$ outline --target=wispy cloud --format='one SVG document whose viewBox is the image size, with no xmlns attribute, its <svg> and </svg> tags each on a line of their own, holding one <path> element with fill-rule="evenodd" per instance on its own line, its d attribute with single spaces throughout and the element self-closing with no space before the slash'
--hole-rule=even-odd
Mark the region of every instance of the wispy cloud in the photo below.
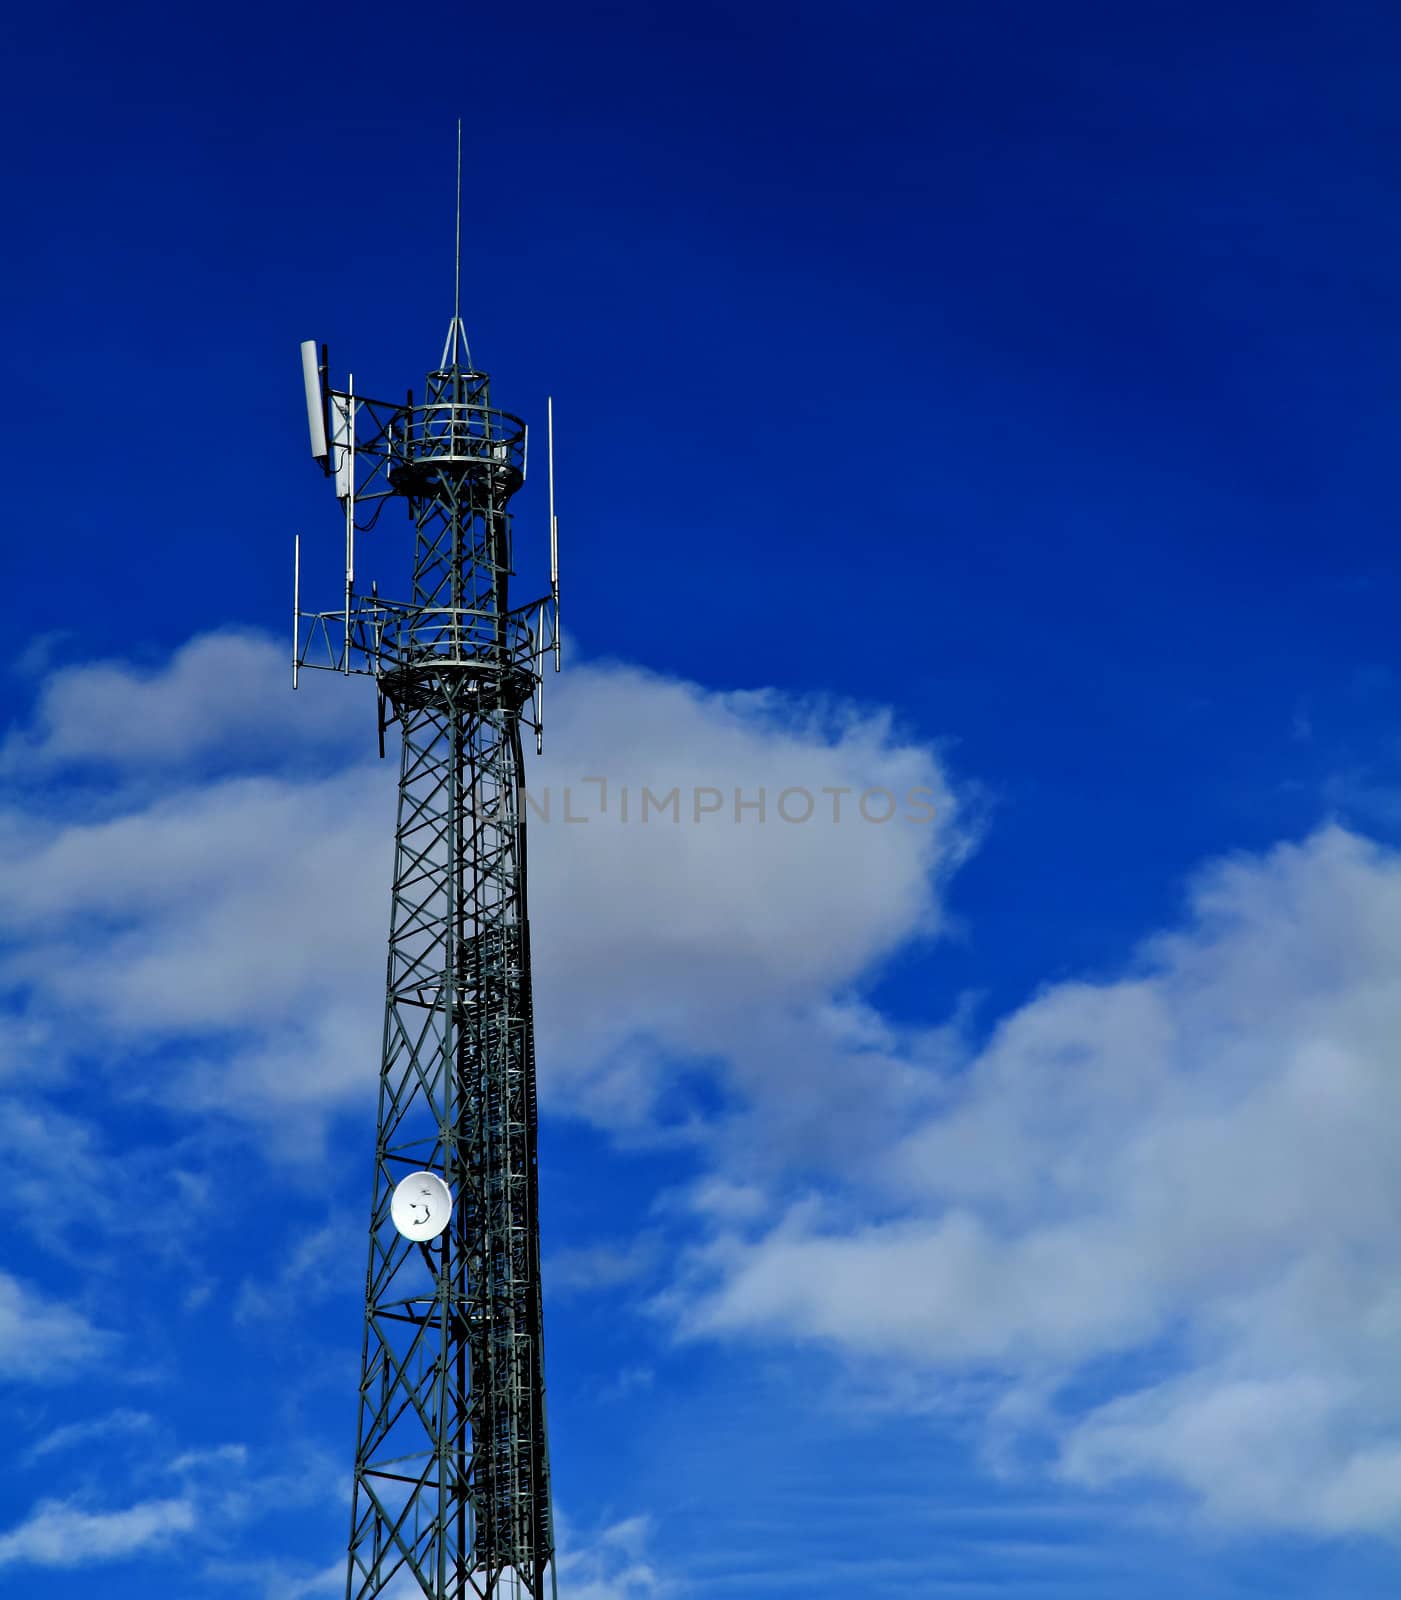
<svg viewBox="0 0 1401 1600">
<path fill-rule="evenodd" d="M 679 1588 L 676 1579 L 660 1570 L 651 1551 L 653 1528 L 648 1516 L 637 1515 L 614 1522 L 589 1536 L 581 1536 L 566 1519 L 560 1519 L 558 1569 L 561 1587 L 573 1600 L 662 1600 Z"/>
<path fill-rule="evenodd" d="M 48 1500 L 40 1503 L 22 1523 L 0 1535 L 0 1567 L 22 1565 L 55 1568 L 71 1568 L 130 1557 L 167 1543 L 173 1536 L 190 1531 L 196 1521 L 192 1502 L 178 1498 L 142 1502 L 119 1511 L 92 1511 L 70 1501 Z"/>
<path fill-rule="evenodd" d="M 179 1479 L 181 1495 L 198 1502 L 209 1521 L 227 1527 L 243 1526 L 267 1515 L 298 1507 L 332 1507 L 343 1500 L 349 1509 L 349 1471 L 344 1461 L 330 1459 L 318 1444 L 298 1437 L 277 1451 L 252 1449 L 239 1440 L 179 1452 L 163 1466 L 166 1473 Z"/>
<path fill-rule="evenodd" d="M 51 1381 L 71 1377 L 97 1360 L 111 1345 L 111 1336 L 96 1328 L 84 1313 L 76 1307 L 6 1273 L 0 1271 L 0 1379 Z"/>
<path fill-rule="evenodd" d="M 315 1600 L 315 1596 L 342 1597 L 345 1591 L 347 1572 L 347 1560 L 341 1558 L 310 1574 L 295 1576 L 286 1573 L 268 1574 L 265 1579 L 264 1600 Z"/>
<path fill-rule="evenodd" d="M 212 1561 L 203 1568 L 205 1576 L 216 1581 L 237 1586 L 237 1592 L 244 1595 L 256 1595 L 259 1600 L 319 1600 L 323 1597 L 344 1597 L 348 1564 L 343 1557 L 326 1565 L 309 1570 L 304 1563 L 266 1561 Z"/>
<path fill-rule="evenodd" d="M 182 1475 L 205 1473 L 211 1469 L 243 1468 L 248 1462 L 248 1449 L 243 1443 L 226 1443 L 226 1444 L 182 1452 L 166 1464 L 166 1470 L 173 1474 Z"/>
<path fill-rule="evenodd" d="M 654 1231 L 645 1231 L 628 1240 L 603 1242 L 559 1251 L 549 1257 L 542 1270 L 542 1277 L 552 1293 L 574 1293 L 616 1289 L 624 1284 L 636 1282 L 654 1270 L 658 1263 L 662 1245 L 661 1235 Z"/>
<path fill-rule="evenodd" d="M 26 1458 L 31 1461 L 76 1447 L 121 1436 L 149 1433 L 155 1425 L 154 1418 L 147 1413 L 126 1408 L 118 1408 L 104 1415 L 60 1426 L 44 1436 L 27 1450 Z"/>
<path fill-rule="evenodd" d="M 242 1324 L 288 1317 L 297 1307 L 307 1306 L 346 1282 L 352 1281 L 365 1248 L 363 1230 L 337 1220 L 293 1240 L 275 1277 L 266 1281 L 243 1280 L 235 1297 L 233 1314 L 236 1321 Z"/>
</svg>

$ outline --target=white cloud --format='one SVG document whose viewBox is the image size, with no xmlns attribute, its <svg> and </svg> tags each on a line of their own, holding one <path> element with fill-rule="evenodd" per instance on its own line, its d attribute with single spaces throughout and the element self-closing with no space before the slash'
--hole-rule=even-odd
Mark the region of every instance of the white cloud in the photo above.
<svg viewBox="0 0 1401 1600">
<path fill-rule="evenodd" d="M 117 1408 L 107 1414 L 64 1425 L 52 1430 L 32 1445 L 26 1453 L 26 1459 L 32 1461 L 94 1441 L 127 1435 L 148 1433 L 154 1427 L 154 1420 L 149 1414 L 127 1408 Z"/>
<path fill-rule="evenodd" d="M 233 1315 L 235 1322 L 284 1321 L 334 1290 L 335 1286 L 353 1281 L 365 1249 L 365 1229 L 337 1221 L 291 1237 L 285 1258 L 274 1280 L 260 1282 L 245 1278 L 234 1299 Z"/>
<path fill-rule="evenodd" d="M 535 800 L 554 792 L 552 821 L 531 823 L 531 891 L 543 1089 L 547 1102 L 616 1127 L 648 1128 L 668 1082 L 666 1060 L 682 1057 L 767 1099 L 796 1140 L 814 1135 L 811 1083 L 858 1056 L 862 1086 L 851 1093 L 852 1128 L 885 1126 L 903 1105 L 913 1079 L 873 1043 L 853 1001 L 833 1002 L 904 941 L 943 925 L 936 883 L 967 847 L 950 792 L 929 749 L 899 738 L 885 715 L 765 693 L 717 694 L 618 665 L 579 665 L 553 684 L 549 756 L 529 769 Z M 1 978 L 27 997 L 28 1015 L 57 1033 L 60 1047 L 136 1051 L 180 1039 L 179 1065 L 142 1074 L 149 1091 L 191 1108 L 231 1110 L 287 1132 L 298 1117 L 373 1095 L 391 855 L 394 766 L 367 758 L 325 775 L 345 747 L 346 703 L 368 718 L 364 685 L 334 683 L 316 697 L 292 697 L 278 647 L 249 635 L 218 635 L 190 643 L 162 669 L 139 673 L 119 664 L 67 668 L 46 687 L 34 724 L 14 735 L 42 772 L 100 760 L 121 770 L 85 811 L 21 793 L 0 816 Z M 697 822 L 638 821 L 642 785 L 658 793 L 713 788 L 726 795 L 726 813 Z M 849 790 L 843 822 L 784 823 L 773 809 L 782 790 L 804 790 L 830 808 L 824 789 Z M 240 750 L 246 730 L 258 729 L 256 777 L 229 766 L 199 777 L 201 752 Z M 595 773 L 609 782 L 609 812 L 578 826 L 561 821 L 562 789 L 571 787 L 576 812 L 596 804 Z M 899 796 L 901 814 L 887 824 L 861 821 L 855 798 L 870 788 Z M 752 797 L 767 789 L 767 820 L 733 821 L 733 791 Z M 917 787 L 937 797 L 934 823 L 908 821 L 906 798 Z M 166 763 L 165 790 L 149 789 L 138 757 Z M 290 759 L 308 741 L 322 752 L 316 774 Z M 631 820 L 621 821 L 622 789 L 631 791 Z"/>
<path fill-rule="evenodd" d="M 325 1595 L 342 1600 L 346 1587 L 347 1563 L 343 1556 L 318 1569 L 308 1571 L 304 1564 L 276 1561 L 216 1560 L 205 1563 L 203 1577 L 237 1586 L 236 1592 L 242 1595 L 256 1594 L 263 1600 L 317 1600 Z"/>
<path fill-rule="evenodd" d="M 348 1562 L 342 1558 L 311 1574 L 295 1574 L 267 1565 L 255 1571 L 244 1568 L 215 1574 L 219 1576 L 236 1577 L 241 1583 L 252 1577 L 261 1581 L 263 1600 L 313 1600 L 317 1597 L 344 1597 Z"/>
<path fill-rule="evenodd" d="M 137 773 L 154 769 L 186 770 L 213 756 L 221 766 L 308 744 L 321 753 L 366 732 L 364 701 L 334 693 L 321 674 L 305 673 L 300 702 L 290 694 L 290 655 L 271 648 L 265 635 L 239 630 L 223 630 L 194 637 L 165 661 L 142 667 L 125 660 L 74 663 L 53 669 L 43 678 L 30 726 L 12 731 L 0 749 L 0 771 L 21 777 L 67 765 L 85 764 Z M 315 717 L 304 715 L 308 697 L 317 700 Z"/>
<path fill-rule="evenodd" d="M 1339 1530 L 1401 1530 L 1401 1381 L 1394 1358 L 1401 1329 L 1401 1046 L 1401 858 L 1333 827 L 1299 844 L 1217 865 L 1198 879 L 1184 928 L 1147 944 L 1117 982 L 1054 985 L 1005 1021 L 976 1059 L 941 1084 L 942 1103 L 889 1147 L 871 1194 L 795 1205 L 767 1232 L 722 1226 L 694 1262 L 692 1283 L 671 1303 L 691 1333 L 803 1336 L 943 1379 L 976 1373 L 1053 1395 L 1106 1359 L 1150 1352 L 1162 1381 L 1130 1362 L 1101 1403 L 1063 1400 L 1061 1472 L 1091 1486 L 1144 1476 L 1178 1485 L 1218 1519 Z"/>
<path fill-rule="evenodd" d="M 1261 1375 L 1239 1374 L 1216 1367 L 1107 1403 L 1071 1429 L 1062 1462 L 1067 1479 L 1095 1487 L 1126 1477 L 1159 1476 L 1195 1492 L 1214 1519 L 1290 1527 L 1301 1523 L 1323 1532 L 1387 1531 L 1401 1527 L 1401 1441 L 1396 1436 L 1394 1402 L 1386 1417 L 1370 1416 L 1370 1386 L 1337 1370 Z M 1379 1426 L 1391 1434 L 1373 1443 L 1368 1435 Z"/>
<path fill-rule="evenodd" d="M 109 1345 L 109 1336 L 96 1328 L 80 1310 L 0 1270 L 0 1380 L 53 1380 L 74 1376 L 77 1371 L 98 1359 Z"/>
<path fill-rule="evenodd" d="M 342 1457 L 329 1457 L 317 1442 L 294 1435 L 279 1450 L 253 1450 L 237 1441 L 182 1451 L 164 1465 L 164 1471 L 180 1480 L 180 1492 L 200 1505 L 202 1523 L 235 1527 L 254 1522 L 266 1515 L 304 1506 L 328 1507 L 343 1503 L 349 1513 L 351 1476 Z"/>
<path fill-rule="evenodd" d="M 576 1539 L 568 1521 L 557 1517 L 559 1553 L 556 1560 L 560 1587 L 572 1600 L 659 1600 L 675 1591 L 675 1583 L 660 1571 L 649 1551 L 652 1529 L 649 1517 L 635 1516 L 614 1522 L 589 1539 Z"/>
<path fill-rule="evenodd" d="M 32 1079 L 44 1075 L 45 1060 L 54 1054 L 49 1028 L 40 1021 L 9 1015 L 0 1015 L 0 1082 L 23 1075 Z"/>
<path fill-rule="evenodd" d="M 93 1512 L 68 1501 L 48 1500 L 40 1503 L 25 1521 L 0 1536 L 0 1567 L 12 1565 L 70 1568 L 129 1557 L 164 1544 L 174 1535 L 192 1530 L 195 1520 L 193 1505 L 183 1498 L 147 1501 L 116 1512 Z"/>
<path fill-rule="evenodd" d="M 284 1517 L 289 1511 L 343 1507 L 349 1513 L 350 1477 L 342 1458 L 332 1459 L 302 1436 L 291 1436 L 274 1449 L 252 1449 L 238 1440 L 180 1450 L 157 1466 L 173 1482 L 170 1493 L 114 1511 L 96 1509 L 84 1499 L 43 1499 L 20 1524 L 0 1534 L 0 1564 L 78 1567 L 161 1549 L 179 1533 L 181 1572 L 234 1579 L 265 1594 L 268 1600 L 302 1600 L 329 1590 L 329 1570 L 292 1569 L 274 1560 L 232 1561 L 208 1553 L 237 1547 L 233 1535 L 269 1516 Z M 30 1451 L 30 1459 L 105 1440 L 119 1433 L 160 1434 L 160 1424 L 144 1413 L 121 1410 L 56 1430 Z M 149 1444 L 133 1467 L 140 1479 L 149 1482 L 153 1461 Z M 112 1480 L 112 1462 L 93 1452 L 105 1482 Z M 342 1587 L 346 1569 L 342 1559 L 338 1566 Z"/>
<path fill-rule="evenodd" d="M 613 1289 L 644 1277 L 657 1266 L 662 1241 L 658 1233 L 645 1231 L 628 1240 L 597 1243 L 554 1252 L 542 1266 L 542 1277 L 549 1293 L 590 1292 Z"/>
<path fill-rule="evenodd" d="M 869 1041 L 851 1038 L 850 1017 L 832 1002 L 899 946 L 944 926 L 938 883 L 969 847 L 951 792 L 930 750 L 901 739 L 886 715 L 764 693 L 712 693 L 624 666 L 578 667 L 556 698 L 541 777 L 557 806 L 565 784 L 585 825 L 533 824 L 531 838 L 533 925 L 542 1049 L 555 1095 L 615 1125 L 647 1117 L 660 1063 L 670 1059 L 723 1062 L 734 1083 L 800 1128 L 810 1107 L 807 1085 L 830 1062 L 869 1050 Z M 887 824 L 862 821 L 855 797 L 877 788 L 901 797 L 898 814 Z M 639 820 L 643 786 L 660 795 L 677 789 L 682 820 Z M 775 807 L 786 789 L 812 797 L 815 812 L 807 822 L 785 823 Z M 935 795 L 935 822 L 911 822 L 904 799 L 916 787 Z M 694 796 L 704 789 L 724 795 L 723 811 L 695 820 Z M 735 792 L 750 801 L 766 792 L 766 819 L 749 810 L 735 820 Z M 868 1105 L 877 1064 L 864 1057 L 866 1090 L 852 1099 Z M 607 778 L 607 812 L 599 813 L 600 786 L 580 784 L 589 774 Z M 828 790 L 849 790 L 839 823 Z"/>
<path fill-rule="evenodd" d="M 347 1562 L 341 1558 L 320 1571 L 302 1579 L 290 1581 L 278 1589 L 270 1586 L 267 1594 L 267 1600 L 309 1600 L 315 1596 L 341 1596 L 344 1592 L 346 1582 Z"/>
<path fill-rule="evenodd" d="M 0 865 L 6 922 L 25 929 L 27 944 L 6 963 L 11 977 L 37 987 L 45 998 L 137 1038 L 185 1030 L 229 1029 L 291 1017 L 305 1008 L 340 998 L 343 965 L 364 952 L 371 903 L 383 900 L 389 853 L 384 835 L 392 813 L 376 814 L 383 789 L 373 772 L 357 771 L 333 781 L 300 784 L 277 779 L 233 779 L 182 790 L 118 817 L 46 827 L 28 817 Z M 100 938 L 109 959 L 70 969 Z"/>
<path fill-rule="evenodd" d="M 58 1096 L 71 1105 L 91 1106 L 95 1086 L 89 1080 L 82 1095 L 74 1095 L 61 1070 L 55 1083 L 14 1080 L 0 1095 L 0 1200 L 13 1228 L 27 1232 L 44 1253 L 88 1274 L 120 1274 L 127 1270 L 121 1246 L 135 1244 L 150 1258 L 202 1274 L 207 1258 L 200 1248 L 200 1231 L 214 1199 L 206 1182 L 184 1163 L 209 1159 L 216 1146 L 208 1129 L 141 1145 L 128 1137 L 116 1146 L 98 1118 L 81 1118 L 51 1103 Z M 56 1225 L 66 1195 L 83 1194 L 84 1229 Z M 156 1191 L 175 1203 L 153 1207 L 149 1198 Z"/>
<path fill-rule="evenodd" d="M 248 1461 L 248 1448 L 240 1443 L 227 1443 L 222 1445 L 197 1449 L 183 1452 L 166 1464 L 166 1470 L 175 1475 L 204 1474 L 210 1472 L 223 1473 L 228 1468 L 243 1469 Z"/>
</svg>

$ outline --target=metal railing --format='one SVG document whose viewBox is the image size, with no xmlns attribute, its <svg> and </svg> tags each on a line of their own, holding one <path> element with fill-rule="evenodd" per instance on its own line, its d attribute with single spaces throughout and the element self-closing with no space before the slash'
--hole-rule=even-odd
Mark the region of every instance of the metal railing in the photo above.
<svg viewBox="0 0 1401 1600">
<path fill-rule="evenodd" d="M 538 605 L 502 616 L 492 610 L 467 607 L 421 607 L 360 595 L 353 604 L 348 617 L 344 611 L 298 614 L 297 665 L 307 668 L 379 675 L 386 671 L 417 665 L 440 667 L 470 667 L 484 675 L 502 671 L 539 671 L 540 639 L 530 628 Z"/>
<path fill-rule="evenodd" d="M 508 413 L 468 401 L 438 401 L 403 408 L 389 438 L 391 463 L 398 466 L 439 462 L 476 462 L 524 476 L 526 423 Z"/>
</svg>

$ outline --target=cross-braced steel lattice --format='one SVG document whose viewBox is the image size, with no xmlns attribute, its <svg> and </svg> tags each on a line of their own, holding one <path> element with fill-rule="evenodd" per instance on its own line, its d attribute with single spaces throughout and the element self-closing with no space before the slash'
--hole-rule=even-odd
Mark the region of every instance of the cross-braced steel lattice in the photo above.
<svg viewBox="0 0 1401 1600">
<path fill-rule="evenodd" d="M 346 509 L 346 602 L 336 612 L 297 612 L 295 665 L 374 675 L 382 729 L 400 727 L 401 761 L 347 1600 L 421 1595 L 440 1600 L 554 1594 L 554 1562 L 545 1417 L 537 1189 L 537 1121 L 523 803 L 522 724 L 538 733 L 546 621 L 558 660 L 557 577 L 548 597 L 512 609 L 510 499 L 525 478 L 525 424 L 491 406 L 487 375 L 474 370 L 456 314 L 440 366 L 428 376 L 423 403 L 388 404 L 325 387 L 325 358 L 306 346 L 314 446 Z M 408 600 L 356 592 L 354 539 L 373 527 L 390 500 L 405 502 L 416 529 Z M 455 1199 L 447 1229 L 426 1243 L 404 1236 L 390 1214 L 396 1184 L 423 1170 L 442 1177 Z"/>
</svg>

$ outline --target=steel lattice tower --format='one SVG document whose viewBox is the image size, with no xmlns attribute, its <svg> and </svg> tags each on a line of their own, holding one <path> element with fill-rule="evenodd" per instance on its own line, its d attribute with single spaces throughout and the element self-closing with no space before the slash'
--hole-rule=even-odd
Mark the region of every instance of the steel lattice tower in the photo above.
<svg viewBox="0 0 1401 1600">
<path fill-rule="evenodd" d="M 527 907 L 522 725 L 539 734 L 544 654 L 559 651 L 552 445 L 550 479 L 550 595 L 513 608 L 510 499 L 525 479 L 526 425 L 491 405 L 488 376 L 473 367 L 456 304 L 440 366 L 427 376 L 423 402 L 385 403 L 328 387 L 324 349 L 303 345 L 313 452 L 333 478 L 346 515 L 345 604 L 335 612 L 302 612 L 298 550 L 295 666 L 370 674 L 378 687 L 381 731 L 399 725 L 401 758 L 347 1600 L 419 1595 L 435 1600 L 554 1595 L 554 1552 L 546 1433 L 537 1190 L 537 1103 Z M 405 601 L 355 589 L 355 544 L 394 499 L 405 505 L 415 530 Z M 452 1206 L 434 1221 L 406 1178 L 427 1173 L 443 1180 Z"/>
</svg>

